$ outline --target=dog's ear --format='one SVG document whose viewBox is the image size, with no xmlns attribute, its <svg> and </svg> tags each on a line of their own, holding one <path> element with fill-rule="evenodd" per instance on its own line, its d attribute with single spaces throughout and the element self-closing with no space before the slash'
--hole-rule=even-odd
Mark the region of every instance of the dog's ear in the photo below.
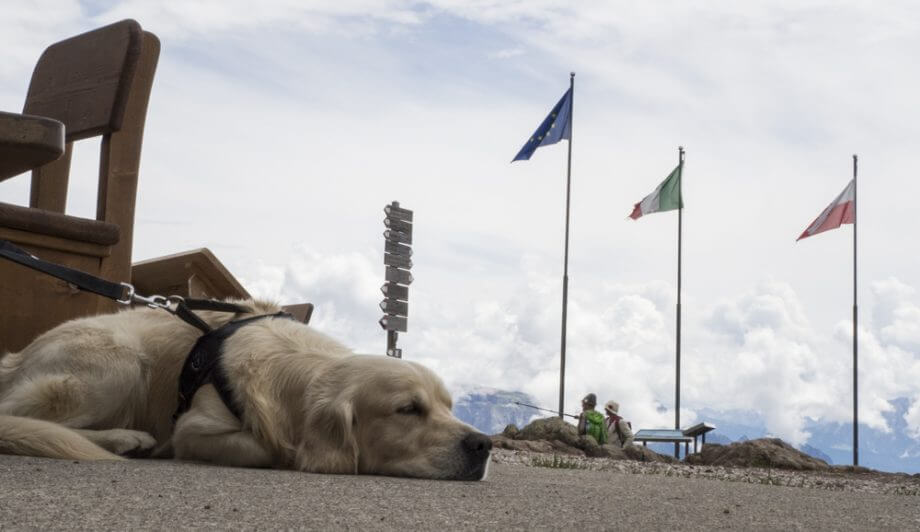
<svg viewBox="0 0 920 532">
<path fill-rule="evenodd" d="M 353 402 L 340 394 L 333 399 L 320 399 L 307 407 L 303 438 L 297 453 L 297 465 L 299 469 L 312 472 L 348 474 L 352 473 L 357 474 L 359 453 L 355 430 L 356 419 Z"/>
</svg>

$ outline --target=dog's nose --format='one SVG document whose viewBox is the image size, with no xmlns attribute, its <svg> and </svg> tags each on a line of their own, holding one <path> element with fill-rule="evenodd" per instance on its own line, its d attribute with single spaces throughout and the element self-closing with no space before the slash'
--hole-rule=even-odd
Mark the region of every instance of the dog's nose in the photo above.
<svg viewBox="0 0 920 532">
<path fill-rule="evenodd" d="M 469 455 L 476 457 L 485 458 L 489 453 L 492 447 L 492 442 L 490 438 L 484 434 L 470 432 L 461 442 L 464 449 Z"/>
</svg>

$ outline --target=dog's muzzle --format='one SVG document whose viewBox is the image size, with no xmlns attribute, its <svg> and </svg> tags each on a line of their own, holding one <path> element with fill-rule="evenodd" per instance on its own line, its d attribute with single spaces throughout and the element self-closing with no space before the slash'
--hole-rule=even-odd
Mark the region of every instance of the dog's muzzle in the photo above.
<svg viewBox="0 0 920 532">
<path fill-rule="evenodd" d="M 492 445 L 491 438 L 481 433 L 471 432 L 461 440 L 460 445 L 463 453 L 465 464 L 464 470 L 458 477 L 459 480 L 481 480 L 485 474 Z"/>
</svg>

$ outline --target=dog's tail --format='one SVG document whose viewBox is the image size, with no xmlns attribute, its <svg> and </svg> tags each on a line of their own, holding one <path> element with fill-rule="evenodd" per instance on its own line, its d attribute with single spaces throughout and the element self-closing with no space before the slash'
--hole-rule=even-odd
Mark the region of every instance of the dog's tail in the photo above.
<svg viewBox="0 0 920 532">
<path fill-rule="evenodd" d="M 123 458 L 100 447 L 77 432 L 66 427 L 52 422 L 16 416 L 0 415 L 0 454 L 6 454 L 78 460 L 123 460 Z"/>
</svg>

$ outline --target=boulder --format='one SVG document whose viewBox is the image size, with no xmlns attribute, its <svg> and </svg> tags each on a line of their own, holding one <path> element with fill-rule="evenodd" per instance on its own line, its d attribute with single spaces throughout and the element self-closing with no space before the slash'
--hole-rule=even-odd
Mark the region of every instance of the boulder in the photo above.
<svg viewBox="0 0 920 532">
<path fill-rule="evenodd" d="M 613 445 L 605 444 L 601 447 L 604 452 L 606 457 L 617 460 L 629 459 L 623 448 Z"/>
<path fill-rule="evenodd" d="M 622 451 L 627 459 L 638 461 L 647 462 L 672 463 L 678 463 L 678 460 L 673 456 L 657 453 L 645 446 L 639 445 L 630 445 L 623 448 Z"/>
<path fill-rule="evenodd" d="M 545 453 L 558 452 L 551 442 L 543 441 L 513 440 L 500 435 L 491 436 L 494 448 Z"/>
<path fill-rule="evenodd" d="M 557 440 L 573 447 L 579 448 L 579 438 L 576 427 L 568 423 L 557 417 L 549 417 L 535 420 L 523 428 L 515 439 L 536 440 Z"/>
<path fill-rule="evenodd" d="M 712 444 L 707 443 L 702 447 L 701 452 L 688 456 L 686 461 L 691 464 L 698 465 L 709 465 L 776 468 L 798 470 L 829 470 L 830 466 L 825 462 L 800 451 L 788 444 L 777 438 L 763 438 L 759 439 L 732 443 L 728 445 Z"/>
</svg>

